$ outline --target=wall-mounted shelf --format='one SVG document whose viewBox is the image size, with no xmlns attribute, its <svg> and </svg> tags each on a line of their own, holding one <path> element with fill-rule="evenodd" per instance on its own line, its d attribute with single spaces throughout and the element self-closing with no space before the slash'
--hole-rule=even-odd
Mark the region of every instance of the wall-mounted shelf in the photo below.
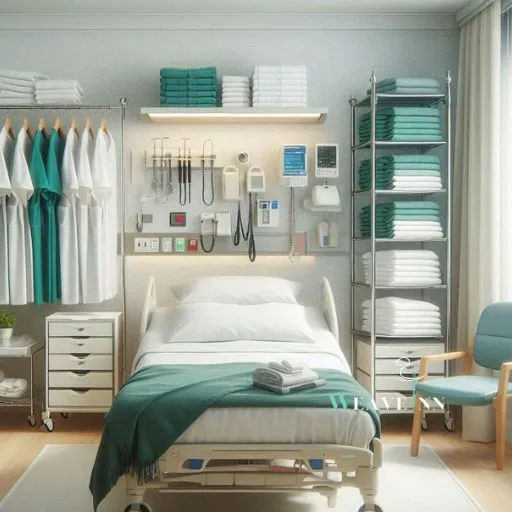
<svg viewBox="0 0 512 512">
<path fill-rule="evenodd" d="M 335 206 L 316 206 L 312 203 L 311 199 L 305 199 L 304 202 L 304 208 L 308 210 L 313 212 L 332 213 L 338 213 L 342 211 L 341 209 L 341 205 Z"/>
<path fill-rule="evenodd" d="M 155 123 L 181 123 L 212 124 L 216 123 L 233 124 L 319 124 L 324 122 L 327 115 L 327 108 L 269 107 L 227 108 L 222 107 L 206 108 L 178 108 L 156 107 L 154 108 L 141 108 L 141 116 Z"/>
</svg>

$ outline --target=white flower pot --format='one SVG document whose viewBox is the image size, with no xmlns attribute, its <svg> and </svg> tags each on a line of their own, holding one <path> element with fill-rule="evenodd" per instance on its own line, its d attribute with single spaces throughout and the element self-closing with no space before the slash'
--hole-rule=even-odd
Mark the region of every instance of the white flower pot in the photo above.
<svg viewBox="0 0 512 512">
<path fill-rule="evenodd" d="M 0 343 L 3 345 L 9 345 L 12 336 L 13 330 L 13 328 L 0 328 Z"/>
</svg>

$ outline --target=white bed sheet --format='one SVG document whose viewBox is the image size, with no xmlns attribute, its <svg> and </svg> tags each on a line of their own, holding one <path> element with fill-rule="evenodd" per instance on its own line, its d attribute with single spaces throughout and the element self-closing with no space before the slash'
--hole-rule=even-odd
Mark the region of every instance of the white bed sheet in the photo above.
<svg viewBox="0 0 512 512">
<path fill-rule="evenodd" d="M 375 426 L 369 414 L 363 411 L 326 408 L 210 408 L 190 426 L 176 442 L 181 444 L 222 443 L 288 443 L 305 444 L 320 443 L 367 447 L 375 435 Z M 157 308 L 153 314 L 149 327 L 141 342 L 133 364 L 134 372 L 151 365 L 174 364 L 214 364 L 221 363 L 254 362 L 265 364 L 272 361 L 290 358 L 303 361 L 313 368 L 335 369 L 351 374 L 349 365 L 332 334 L 326 330 L 316 329 L 316 343 L 304 343 L 245 341 L 206 343 L 168 343 L 170 308 Z"/>
</svg>

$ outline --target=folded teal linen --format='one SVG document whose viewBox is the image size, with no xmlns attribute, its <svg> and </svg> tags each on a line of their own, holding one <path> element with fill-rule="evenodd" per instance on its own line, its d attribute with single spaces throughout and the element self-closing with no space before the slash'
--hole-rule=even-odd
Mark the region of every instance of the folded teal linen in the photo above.
<svg viewBox="0 0 512 512">
<path fill-rule="evenodd" d="M 420 162 L 416 163 L 412 162 L 408 163 L 394 163 L 392 162 L 388 163 L 380 161 L 382 162 L 376 162 L 376 169 L 382 172 L 393 172 L 399 170 L 429 170 L 440 171 L 441 167 L 439 163 L 424 163 Z M 360 164 L 360 170 L 371 170 L 371 165 L 369 161 L 365 161 Z"/>
<path fill-rule="evenodd" d="M 440 88 L 440 84 L 438 80 L 433 78 L 423 77 L 393 77 L 381 80 L 376 83 L 376 87 L 396 86 L 397 87 L 419 87 Z"/>
<path fill-rule="evenodd" d="M 216 67 L 204 67 L 202 68 L 193 68 L 188 70 L 188 77 L 191 78 L 216 78 L 217 74 L 217 70 Z"/>
<path fill-rule="evenodd" d="M 214 83 L 208 84 L 200 84 L 202 83 L 197 84 L 194 82 L 190 81 L 187 86 L 189 91 L 204 91 L 208 92 L 213 91 L 218 91 L 218 84 Z"/>
<path fill-rule="evenodd" d="M 187 101 L 183 102 L 172 100 L 161 100 L 160 103 L 161 106 L 174 107 L 185 107 L 189 106 Z"/>
<path fill-rule="evenodd" d="M 188 91 L 188 94 L 189 98 L 194 99 L 217 99 L 217 95 L 216 91 L 207 92 L 203 91 Z"/>
<path fill-rule="evenodd" d="M 160 86 L 163 87 L 183 87 L 187 88 L 188 86 L 188 79 L 185 78 L 181 79 L 173 79 L 161 78 L 160 81 Z"/>
<path fill-rule="evenodd" d="M 378 141 L 387 142 L 419 142 L 417 143 L 426 142 L 443 142 L 444 139 L 442 135 L 420 135 L 416 136 L 410 135 L 392 135 L 394 136 L 387 137 L 377 138 Z M 365 137 L 360 140 L 360 143 L 363 144 L 369 141 L 371 137 Z"/>
<path fill-rule="evenodd" d="M 442 126 L 440 122 L 431 123 L 415 122 L 395 122 L 392 121 L 384 123 L 378 123 L 376 126 L 376 131 L 383 130 L 395 129 L 416 130 L 423 130 L 425 129 L 430 130 L 435 129 L 440 131 L 442 130 Z M 364 123 L 359 126 L 359 131 L 371 131 L 371 123 Z"/>
<path fill-rule="evenodd" d="M 439 128 L 420 128 L 416 129 L 406 128 L 401 128 L 390 127 L 386 128 L 377 128 L 376 133 L 377 136 L 387 136 L 395 134 L 408 135 L 408 134 L 415 135 L 442 135 L 442 130 Z M 370 130 L 360 130 L 359 132 L 361 136 L 370 136 Z"/>
<path fill-rule="evenodd" d="M 161 86 L 160 88 L 160 92 L 163 93 L 168 93 L 166 92 L 173 93 L 185 93 L 185 94 L 189 92 L 188 86 L 174 86 L 170 85 L 172 86 Z"/>
<path fill-rule="evenodd" d="M 380 109 L 377 113 L 377 118 L 400 117 L 416 118 L 431 117 L 440 118 L 440 110 L 434 107 L 387 107 Z M 360 120 L 371 119 L 371 112 L 361 115 Z"/>
<path fill-rule="evenodd" d="M 160 97 L 162 98 L 175 99 L 186 99 L 189 97 L 188 96 L 187 92 L 173 92 L 161 91 L 160 93 Z"/>
<path fill-rule="evenodd" d="M 188 81 L 188 86 L 206 86 L 217 87 L 217 80 L 213 78 L 214 79 L 206 78 L 189 78 Z"/>
<path fill-rule="evenodd" d="M 188 70 L 187 69 L 179 68 L 161 68 L 160 71 L 160 76 L 164 78 L 174 78 L 172 79 L 181 78 L 187 78 L 188 74 Z"/>
<path fill-rule="evenodd" d="M 441 88 L 417 88 L 395 87 L 388 87 L 390 88 L 377 89 L 377 93 L 384 94 L 409 95 L 441 95 L 442 93 Z"/>
<path fill-rule="evenodd" d="M 440 161 L 438 156 L 429 154 L 394 154 L 392 155 L 385 155 L 377 159 L 378 163 L 379 162 L 410 163 L 435 163 L 439 164 Z"/>
<path fill-rule="evenodd" d="M 434 201 L 421 201 L 392 201 L 385 203 L 379 203 L 377 206 L 377 210 L 388 210 L 413 209 L 434 209 L 439 210 L 439 205 Z M 362 210 L 371 210 L 371 205 L 362 206 Z"/>
</svg>

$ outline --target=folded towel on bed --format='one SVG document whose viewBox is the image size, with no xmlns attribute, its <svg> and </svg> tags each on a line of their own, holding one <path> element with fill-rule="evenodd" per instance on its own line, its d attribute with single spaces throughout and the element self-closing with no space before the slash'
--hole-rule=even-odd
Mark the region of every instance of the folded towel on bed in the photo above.
<svg viewBox="0 0 512 512">
<path fill-rule="evenodd" d="M 317 380 L 308 382 L 301 384 L 292 385 L 288 386 L 280 386 L 264 383 L 258 381 L 254 381 L 253 383 L 255 387 L 267 390 L 279 394 L 284 395 L 295 392 L 316 388 L 322 386 L 326 384 L 326 380 L 322 379 L 317 379 Z"/>
<path fill-rule="evenodd" d="M 301 373 L 308 368 L 305 364 L 289 360 L 283 360 L 280 362 L 273 361 L 268 364 L 268 368 L 275 370 L 284 374 L 296 374 Z"/>
<path fill-rule="evenodd" d="M 266 368 L 257 368 L 253 373 L 253 381 L 261 384 L 265 384 L 282 387 L 295 386 L 295 385 L 306 384 L 318 380 L 318 374 L 311 369 L 307 369 L 301 372 L 294 374 L 293 373 L 287 374 L 281 372 L 268 367 Z"/>
</svg>

